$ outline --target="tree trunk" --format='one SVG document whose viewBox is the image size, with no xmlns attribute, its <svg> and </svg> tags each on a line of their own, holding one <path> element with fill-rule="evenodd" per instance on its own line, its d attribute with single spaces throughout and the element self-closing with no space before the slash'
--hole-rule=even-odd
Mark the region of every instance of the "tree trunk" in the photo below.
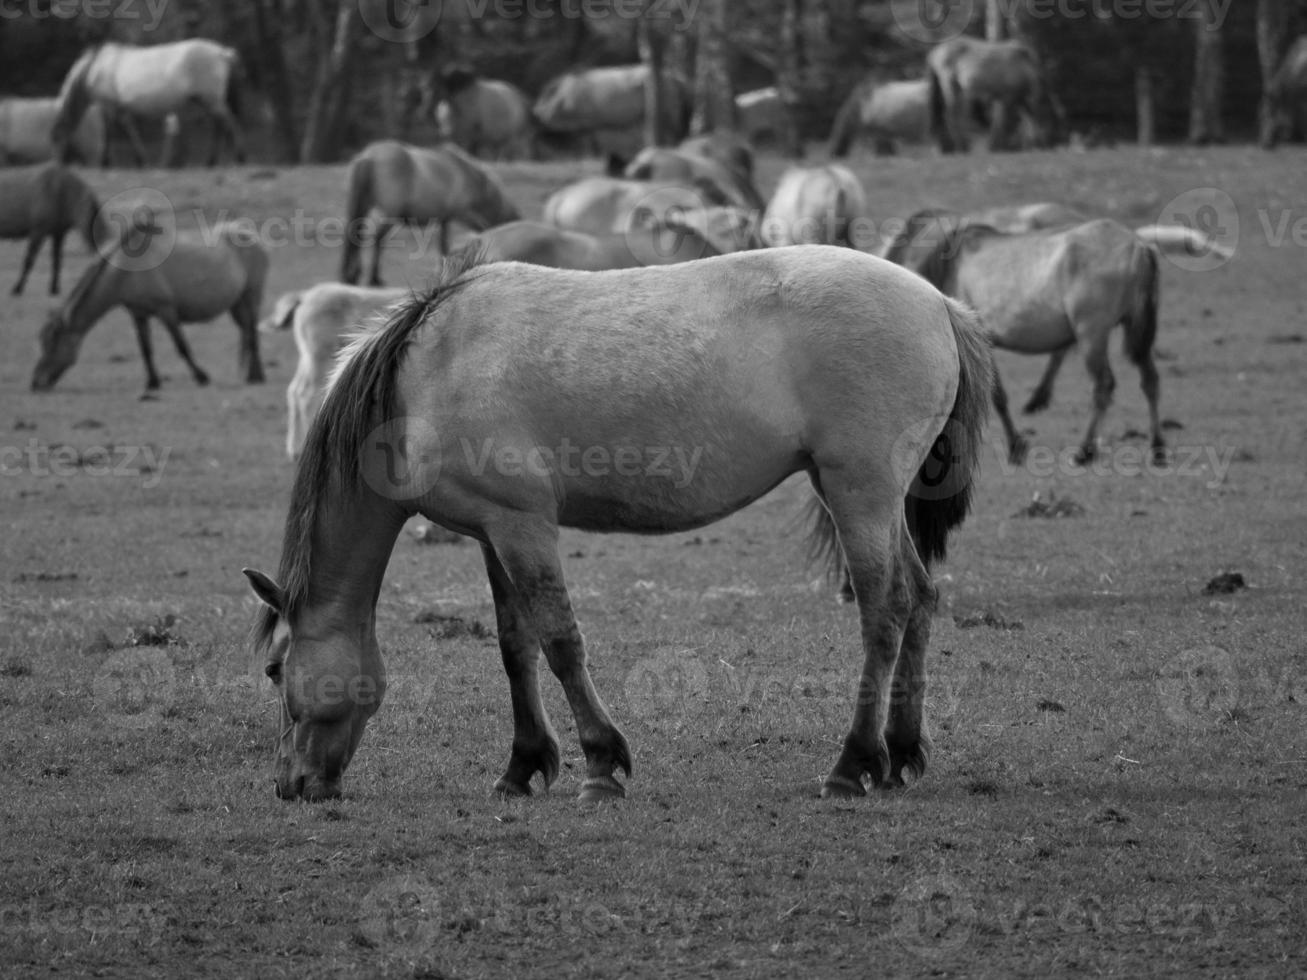
<svg viewBox="0 0 1307 980">
<path fill-rule="evenodd" d="M 646 146 L 659 146 L 664 144 L 663 107 L 663 39 L 646 14 L 641 16 L 637 22 L 636 37 L 640 60 L 648 69 L 645 91 L 644 141 Z"/>
<path fill-rule="evenodd" d="M 277 0 L 256 0 L 253 4 L 255 33 L 259 53 L 261 80 L 270 102 L 275 121 L 275 141 L 276 151 L 280 162 L 293 162 L 299 158 L 299 148 L 293 98 L 287 66 L 281 27 L 285 20 Z"/>
<path fill-rule="evenodd" d="M 800 0 L 784 0 L 779 31 L 779 45 L 776 70 L 776 83 L 786 118 L 785 133 L 781 139 L 786 153 L 796 159 L 803 156 L 802 136 L 797 123 L 801 97 L 801 66 L 802 62 L 801 43 L 798 26 L 800 17 Z"/>
<path fill-rule="evenodd" d="M 300 155 L 302 162 L 326 162 L 337 144 L 338 131 L 345 117 L 352 90 L 345 78 L 354 52 L 358 20 L 357 0 L 337 0 L 330 32 L 330 48 L 321 59 L 310 102 Z"/>
<path fill-rule="evenodd" d="M 697 133 L 734 129 L 735 120 L 734 93 L 730 75 L 727 42 L 728 33 L 727 0 L 701 0 L 698 16 L 698 41 L 695 65 L 694 110 L 691 131 Z"/>
<path fill-rule="evenodd" d="M 1222 110 L 1224 80 L 1221 19 L 1214 5 L 1200 4 L 1198 8 L 1200 15 L 1195 21 L 1196 41 L 1193 84 L 1191 94 L 1189 140 L 1198 144 L 1224 141 Z"/>
<path fill-rule="evenodd" d="M 1147 67 L 1138 66 L 1135 73 L 1136 118 L 1137 128 L 1137 142 L 1140 147 L 1148 147 L 1153 144 L 1155 136 L 1155 106 L 1151 72 Z"/>
<path fill-rule="evenodd" d="M 1277 71 L 1284 51 L 1288 22 L 1288 11 L 1284 0 L 1258 0 L 1256 30 L 1262 85 L 1262 91 L 1259 108 L 1259 131 L 1262 144 L 1267 145 L 1274 140 L 1275 112 L 1271 93 L 1272 81 Z"/>
<path fill-rule="evenodd" d="M 985 36 L 988 41 L 1000 41 L 1006 38 L 1006 22 L 1003 7 L 1003 0 L 986 0 L 985 19 Z"/>
</svg>

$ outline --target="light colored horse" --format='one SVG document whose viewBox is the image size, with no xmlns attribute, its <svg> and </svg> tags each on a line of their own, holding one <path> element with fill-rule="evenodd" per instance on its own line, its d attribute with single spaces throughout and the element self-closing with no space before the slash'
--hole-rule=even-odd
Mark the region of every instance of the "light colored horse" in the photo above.
<svg viewBox="0 0 1307 980">
<path fill-rule="evenodd" d="M 841 157 L 847 154 L 853 141 L 861 135 L 871 139 L 877 155 L 894 153 L 899 142 L 920 143 L 929 140 L 931 131 L 930 82 L 926 79 L 890 81 L 867 80 L 856 87 L 842 105 L 833 124 L 829 142 L 829 152 L 832 157 Z"/>
<path fill-rule="evenodd" d="M 355 331 L 370 329 L 393 305 L 413 294 L 406 288 L 372 288 L 325 281 L 306 290 L 285 293 L 277 300 L 272 315 L 259 325 L 261 333 L 291 329 L 298 352 L 297 369 L 286 391 L 288 414 L 286 452 L 291 461 L 298 458 L 309 428 L 320 407 L 337 354 Z"/>
<path fill-rule="evenodd" d="M 736 207 L 761 211 L 766 202 L 746 174 L 717 160 L 691 151 L 661 147 L 645 147 L 626 167 L 623 176 L 629 179 L 690 185 L 706 182 L 720 188 L 727 198 L 727 203 Z"/>
<path fill-rule="evenodd" d="M 1104 218 L 1065 228 L 1006 234 L 988 226 L 940 222 L 940 212 L 922 212 L 912 216 L 886 252 L 886 258 L 904 264 L 949 295 L 967 302 L 979 312 L 996 348 L 1027 354 L 1051 354 L 1079 345 L 1094 383 L 1092 417 L 1075 459 L 1084 464 L 1097 454 L 1097 430 L 1111 402 L 1116 383 L 1106 354 L 1110 334 L 1119 325 L 1123 328 L 1125 352 L 1139 370 L 1150 417 L 1151 444 L 1155 459 L 1166 458 L 1158 407 L 1160 383 L 1152 352 L 1157 330 L 1160 279 L 1157 252 L 1120 223 Z M 1011 461 L 1022 461 L 1027 445 L 1011 421 L 1004 389 L 995 374 L 994 403 L 1006 433 Z"/>
<path fill-rule="evenodd" d="M 34 164 L 54 160 L 57 152 L 52 136 L 52 129 L 59 112 L 60 104 L 58 97 L 7 97 L 0 100 L 0 165 Z M 107 158 L 106 129 L 104 113 L 99 106 L 92 106 L 82 117 L 69 142 L 70 161 L 90 166 L 105 166 Z"/>
<path fill-rule="evenodd" d="M 442 135 L 475 156 L 485 159 L 529 159 L 533 156 L 532 143 L 534 124 L 529 96 L 507 81 L 481 78 L 468 71 L 456 69 L 442 73 L 443 96 L 436 108 L 436 116 Z"/>
<path fill-rule="evenodd" d="M 595 689 L 558 554 L 559 526 L 605 532 L 669 533 L 701 527 L 748 505 L 795 473 L 808 473 L 824 504 L 814 508 L 814 534 L 829 556 L 847 558 L 860 615 L 863 664 L 852 724 L 822 791 L 828 797 L 854 797 L 923 772 L 932 746 L 924 726 L 925 657 L 936 594 L 929 570 L 968 511 L 991 383 L 991 354 L 975 315 L 916 277 L 866 253 L 815 246 L 745 253 L 668 266 L 590 273 L 504 262 L 476 268 L 452 261 L 429 291 L 402 305 L 386 326 L 348 346 L 305 447 L 291 494 L 278 579 L 248 568 L 244 572 L 264 607 L 255 628 L 256 646 L 282 702 L 274 787 L 282 799 L 338 798 L 345 771 L 385 693 L 385 670 L 375 633 L 377 597 L 400 527 L 414 513 L 480 542 L 493 595 L 500 649 L 510 687 L 514 728 L 509 761 L 495 788 L 504 795 L 529 795 L 537 772 L 549 785 L 560 769 L 560 747 L 538 689 L 541 650 L 567 695 L 586 762 L 582 801 L 624 797 L 616 769 L 630 773 L 629 746 Z"/>
<path fill-rule="evenodd" d="M 110 240 L 113 234 L 94 194 L 81 178 L 60 164 L 52 163 L 42 167 L 0 172 L 0 239 L 27 239 L 27 246 L 20 275 L 12 290 L 14 296 L 22 293 L 45 238 L 51 239 L 51 265 L 50 294 L 58 294 L 64 238 L 70 229 L 77 229 L 91 251 Z"/>
<path fill-rule="evenodd" d="M 556 77 L 546 84 L 534 103 L 533 115 L 538 125 L 547 131 L 589 134 L 593 139 L 598 153 L 625 163 L 644 146 L 645 94 L 649 68 L 643 64 L 632 65 L 575 70 Z M 663 128 L 667 140 L 678 141 L 687 136 L 692 108 L 690 87 L 683 77 L 665 70 L 661 75 Z"/>
<path fill-rule="evenodd" d="M 482 232 L 475 240 L 475 246 L 483 250 L 486 262 L 515 261 L 555 268 L 596 271 L 691 261 L 721 253 L 694 229 L 683 224 L 661 223 L 633 227 L 622 233 L 591 234 L 563 229 L 536 221 L 516 221 Z"/>
<path fill-rule="evenodd" d="M 1307 105 L 1307 34 L 1296 39 L 1286 53 L 1271 80 L 1267 92 L 1271 112 L 1262 135 L 1262 146 L 1272 150 L 1283 139 L 1303 136 L 1304 109 Z"/>
<path fill-rule="evenodd" d="M 852 245 L 851 226 L 866 215 L 865 193 L 858 178 L 839 163 L 813 167 L 792 167 L 783 174 L 763 216 L 760 232 L 763 242 L 772 247 L 803 244 L 827 244 Z"/>
<path fill-rule="evenodd" d="M 66 162 L 70 135 L 90 106 L 99 102 L 115 114 L 127 130 L 138 164 L 145 164 L 145 150 L 133 116 L 161 118 L 196 103 L 213 119 L 219 138 L 215 139 L 210 165 L 214 164 L 224 142 L 229 142 L 238 162 L 245 159 L 244 140 L 235 117 L 240 113 L 239 86 L 242 71 L 237 50 L 206 39 L 193 39 L 150 46 L 140 46 L 106 42 L 88 48 L 71 67 L 62 85 L 60 110 L 51 130 L 55 145 L 63 148 L 60 158 Z"/>
<path fill-rule="evenodd" d="M 735 99 L 737 128 L 752 144 L 759 145 L 769 141 L 773 144 L 786 144 L 787 133 L 791 124 L 787 111 L 776 85 L 736 94 Z"/>
<path fill-rule="evenodd" d="M 61 308 L 52 312 L 40 334 L 42 352 L 31 379 L 33 391 L 48 391 L 75 361 L 86 334 L 111 309 L 123 305 L 132 317 L 145 367 L 147 393 L 161 385 L 154 363 L 149 327 L 150 317 L 160 319 L 198 385 L 208 384 L 209 377 L 195 362 L 180 327 L 185 323 L 206 322 L 228 311 L 240 330 L 240 361 L 249 384 L 263 382 L 264 375 L 258 352 L 257 322 L 268 265 L 267 252 L 239 225 L 224 223 L 204 232 L 178 231 L 175 236 L 163 234 L 158 227 L 130 227 L 83 275 Z"/>
<path fill-rule="evenodd" d="M 350 224 L 342 256 L 341 281 L 354 284 L 361 275 L 364 221 L 375 210 L 381 216 L 371 240 L 374 249 L 369 282 L 375 286 L 381 285 L 379 269 L 385 239 L 397 224 L 423 226 L 438 222 L 441 254 L 449 252 L 449 222 L 459 221 L 477 232 L 521 217 L 503 185 L 484 165 L 450 144 L 428 150 L 388 139 L 368 144 L 349 165 L 347 216 Z"/>
<path fill-rule="evenodd" d="M 936 45 L 926 56 L 929 83 L 932 126 L 943 152 L 967 152 L 970 142 L 970 119 L 993 125 L 992 150 L 1005 149 L 1013 142 L 1013 134 L 1023 114 L 1032 124 L 1038 141 L 1050 146 L 1058 137 L 1061 114 L 1048 89 L 1041 66 L 1034 52 L 1019 40 L 991 41 L 960 35 Z"/>
<path fill-rule="evenodd" d="M 702 181 L 690 186 L 678 183 L 660 183 L 603 176 L 593 176 L 579 180 L 556 191 L 546 199 L 543 209 L 543 221 L 556 227 L 593 234 L 626 231 L 637 216 L 647 212 L 657 221 L 667 220 L 668 216 L 729 203 L 729 197 L 713 183 Z"/>
</svg>

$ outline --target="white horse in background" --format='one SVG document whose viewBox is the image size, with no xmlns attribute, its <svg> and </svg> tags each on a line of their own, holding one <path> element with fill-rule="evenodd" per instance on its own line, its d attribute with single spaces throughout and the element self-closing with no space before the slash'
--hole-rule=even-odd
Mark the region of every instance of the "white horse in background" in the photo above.
<svg viewBox="0 0 1307 980">
<path fill-rule="evenodd" d="M 299 354 L 298 366 L 286 392 L 288 411 L 286 451 L 291 461 L 298 458 L 309 428 L 321 405 L 337 354 L 351 336 L 376 320 L 376 314 L 387 312 L 392 306 L 412 294 L 406 287 L 388 288 L 361 287 L 334 282 L 325 282 L 304 290 L 284 293 L 276 302 L 272 313 L 259 324 L 259 331 L 266 333 L 291 329 Z"/>
<path fill-rule="evenodd" d="M 60 110 L 52 126 L 52 140 L 66 163 L 70 137 L 85 112 L 96 103 L 108 108 L 124 126 L 139 164 L 145 163 L 145 150 L 134 116 L 160 118 L 179 111 L 191 104 L 200 105 L 213 120 L 218 131 L 209 165 L 213 165 L 225 141 L 230 143 L 236 160 L 245 159 L 244 140 L 236 120 L 239 110 L 240 57 L 235 49 L 206 39 L 192 39 L 151 46 L 140 46 L 106 42 L 87 48 L 66 75 L 60 94 Z"/>
<path fill-rule="evenodd" d="M 0 98 L 0 165 L 14 165 L 44 163 L 55 159 L 56 148 L 52 139 L 52 128 L 60 110 L 60 100 L 56 97 L 15 97 Z M 83 116 L 71 136 L 69 150 L 74 162 L 89 166 L 101 167 L 107 164 L 106 122 L 103 111 L 97 106 L 91 106 Z"/>
<path fill-rule="evenodd" d="M 811 167 L 792 167 L 783 174 L 763 216 L 760 232 L 763 243 L 772 247 L 806 244 L 852 245 L 852 226 L 866 214 L 865 193 L 859 180 L 849 169 L 837 163 Z"/>
</svg>

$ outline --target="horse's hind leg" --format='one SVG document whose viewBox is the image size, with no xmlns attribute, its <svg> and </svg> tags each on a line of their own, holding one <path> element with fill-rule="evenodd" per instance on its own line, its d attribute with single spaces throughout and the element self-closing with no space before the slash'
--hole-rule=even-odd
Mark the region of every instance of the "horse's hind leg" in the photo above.
<svg viewBox="0 0 1307 980">
<path fill-rule="evenodd" d="M 845 737 L 841 753 L 822 787 L 823 797 L 845 797 L 865 795 L 862 779 L 867 775 L 875 786 L 888 781 L 894 769 L 886 734 L 889 724 L 896 664 L 914 604 L 906 570 L 899 557 L 903 524 L 901 501 L 889 489 L 882 493 L 866 487 L 846 487 L 828 472 L 821 477 L 843 547 L 859 609 L 864 660 L 851 729 Z M 905 755 L 899 767 L 908 761 Z"/>
<path fill-rule="evenodd" d="M 557 737 L 550 723 L 540 694 L 538 672 L 540 653 L 539 639 L 531 628 L 527 611 L 503 566 L 490 547 L 483 545 L 483 553 L 495 604 L 497 628 L 502 661 L 509 681 L 514 723 L 514 732 L 509 762 L 504 773 L 495 784 L 496 791 L 505 795 L 522 796 L 531 794 L 530 782 L 536 772 L 542 773 L 546 787 L 555 780 L 560 764 L 560 751 Z"/>
<path fill-rule="evenodd" d="M 260 357 L 257 318 L 257 297 L 252 297 L 247 294 L 242 296 L 230 313 L 239 330 L 240 338 L 240 365 L 245 370 L 245 383 L 254 384 L 263 383 L 266 379 Z"/>
<path fill-rule="evenodd" d="M 51 296 L 58 294 L 62 262 L 62 255 L 65 232 L 57 231 L 51 233 L 51 265 L 52 271 L 49 291 Z"/>
<path fill-rule="evenodd" d="M 370 274 L 370 284 L 376 288 L 383 285 L 380 275 L 380 267 L 385 240 L 394 228 L 394 223 L 383 219 L 377 224 L 373 238 L 373 256 Z"/>
<path fill-rule="evenodd" d="M 154 362 L 152 344 L 147 316 L 133 314 L 133 321 L 140 349 L 146 372 L 146 393 L 157 390 L 161 385 Z"/>
<path fill-rule="evenodd" d="M 1160 463 L 1165 461 L 1166 455 L 1165 441 L 1162 435 L 1159 409 L 1160 379 L 1151 350 L 1147 350 L 1137 358 L 1136 364 L 1140 372 L 1142 389 L 1148 404 L 1150 423 L 1151 448 L 1154 461 Z"/>
<path fill-rule="evenodd" d="M 12 290 L 12 295 L 20 295 L 23 291 L 30 273 L 39 254 L 44 237 L 40 232 L 34 232 L 29 236 L 20 276 Z M 58 276 L 57 271 L 53 274 L 51 293 L 57 292 L 57 282 Z"/>
<path fill-rule="evenodd" d="M 995 366 L 993 378 L 992 401 L 1005 433 L 1009 452 L 1009 462 L 1016 466 L 1023 463 L 1028 451 L 1028 442 L 1017 430 L 1010 414 L 1007 394 Z"/>
<path fill-rule="evenodd" d="M 1035 414 L 1047 408 L 1051 401 L 1055 379 L 1064 361 L 1069 348 L 1065 348 L 1051 354 L 1044 373 L 1022 410 L 1023 414 Z"/>
<path fill-rule="evenodd" d="M 901 553 L 912 605 L 895 670 L 893 694 L 886 737 L 891 765 L 888 783 L 902 786 L 905 768 L 914 778 L 920 778 L 926 768 L 932 745 L 924 724 L 924 700 L 926 688 L 926 655 L 937 594 L 929 572 L 918 556 L 906 528 L 901 534 Z"/>
<path fill-rule="evenodd" d="M 557 528 L 542 518 L 527 517 L 509 520 L 489 530 L 490 544 L 523 604 L 553 673 L 560 680 L 575 719 L 579 739 L 587 761 L 587 775 L 579 797 L 585 802 L 625 796 L 625 790 L 613 775 L 617 767 L 630 774 L 630 752 L 625 738 L 615 725 L 594 687 L 587 668 L 584 643 L 568 597 L 557 552 Z"/>
<path fill-rule="evenodd" d="M 209 384 L 209 376 L 198 365 L 194 359 L 179 322 L 169 317 L 160 317 L 178 353 L 188 366 L 196 383 L 201 386 Z"/>
<path fill-rule="evenodd" d="M 1093 459 L 1097 451 L 1097 432 L 1102 419 L 1111 403 L 1116 382 L 1108 360 L 1106 334 L 1102 338 L 1097 340 L 1087 349 L 1086 364 L 1094 383 L 1092 414 L 1088 429 L 1075 457 L 1076 462 L 1082 465 Z"/>
</svg>

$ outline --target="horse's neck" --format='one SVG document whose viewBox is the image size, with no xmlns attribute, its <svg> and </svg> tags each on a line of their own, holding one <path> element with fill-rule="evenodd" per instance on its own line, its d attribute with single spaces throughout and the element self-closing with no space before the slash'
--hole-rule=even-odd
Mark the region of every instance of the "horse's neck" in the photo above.
<svg viewBox="0 0 1307 980">
<path fill-rule="evenodd" d="M 101 246 L 107 243 L 112 238 L 112 230 L 95 196 L 84 188 L 76 188 L 73 193 L 73 199 L 70 210 L 74 225 L 83 237 L 89 249 L 93 252 L 98 252 Z"/>
<path fill-rule="evenodd" d="M 80 338 L 84 336 L 105 314 L 122 300 L 121 285 L 122 280 L 121 273 L 109 263 L 109 258 L 100 258 L 86 274 L 91 279 L 79 285 L 69 297 L 63 312 L 64 319 L 70 330 Z"/>
</svg>

